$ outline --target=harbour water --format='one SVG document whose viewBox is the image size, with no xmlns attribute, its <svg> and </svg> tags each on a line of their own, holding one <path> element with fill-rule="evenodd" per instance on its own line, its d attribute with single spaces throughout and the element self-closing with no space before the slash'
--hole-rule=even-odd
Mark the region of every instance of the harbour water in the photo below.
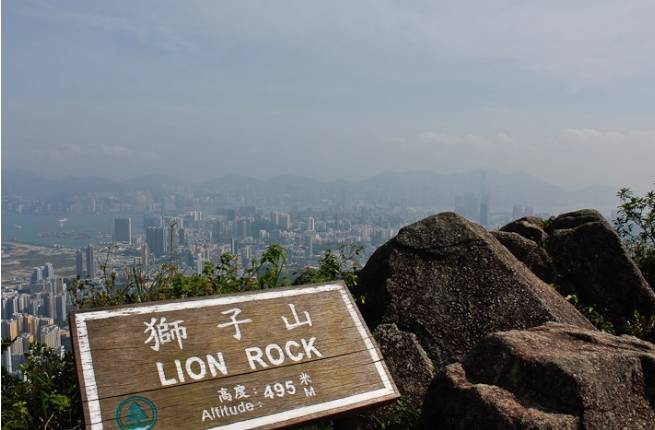
<svg viewBox="0 0 655 430">
<path fill-rule="evenodd" d="M 60 246 L 70 248 L 76 248 L 109 240 L 113 232 L 114 217 L 131 217 L 133 235 L 142 231 L 142 214 L 47 214 L 39 215 L 10 213 L 3 210 L 2 217 L 2 241 L 12 241 L 49 246 Z"/>
</svg>

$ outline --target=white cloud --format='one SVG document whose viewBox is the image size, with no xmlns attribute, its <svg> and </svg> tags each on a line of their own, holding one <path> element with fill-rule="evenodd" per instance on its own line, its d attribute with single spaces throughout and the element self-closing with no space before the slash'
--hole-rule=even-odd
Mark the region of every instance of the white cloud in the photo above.
<svg viewBox="0 0 655 430">
<path fill-rule="evenodd" d="M 501 132 L 494 135 L 485 135 L 469 133 L 463 134 L 455 134 L 438 131 L 427 131 L 419 134 L 419 141 L 430 144 L 452 146 L 489 146 L 513 143 L 513 139 L 507 134 Z"/>
<path fill-rule="evenodd" d="M 555 139 L 557 143 L 573 146 L 578 146 L 611 147 L 619 146 L 621 147 L 647 144 L 655 146 L 655 130 L 635 130 L 617 131 L 601 130 L 590 128 L 568 128 L 561 131 Z"/>
</svg>

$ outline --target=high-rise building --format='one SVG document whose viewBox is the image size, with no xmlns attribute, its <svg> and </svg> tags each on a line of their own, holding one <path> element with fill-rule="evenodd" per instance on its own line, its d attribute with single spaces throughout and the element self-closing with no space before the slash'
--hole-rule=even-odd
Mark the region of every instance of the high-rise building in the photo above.
<svg viewBox="0 0 655 430">
<path fill-rule="evenodd" d="M 166 229 L 162 227 L 148 227 L 146 230 L 146 242 L 149 250 L 157 257 L 163 256 L 166 252 Z"/>
<path fill-rule="evenodd" d="M 147 269 L 149 265 L 149 249 L 147 243 L 142 246 L 141 251 L 141 264 L 144 271 L 147 271 Z"/>
<path fill-rule="evenodd" d="M 55 319 L 58 321 L 66 321 L 68 317 L 68 298 L 67 294 L 64 294 L 56 296 L 56 306 Z"/>
<path fill-rule="evenodd" d="M 66 283 L 65 283 L 63 278 L 59 276 L 56 280 L 55 287 L 56 285 L 56 291 L 55 289 L 56 294 L 66 294 L 67 290 Z"/>
<path fill-rule="evenodd" d="M 88 245 L 86 248 L 86 276 L 89 278 L 94 278 L 96 273 L 96 266 L 95 262 L 94 249 L 92 245 Z"/>
<path fill-rule="evenodd" d="M 200 275 L 201 274 L 203 273 L 204 263 L 205 261 L 203 257 L 202 253 L 198 253 L 196 257 L 196 273 Z"/>
<path fill-rule="evenodd" d="M 148 229 L 150 227 L 161 227 L 162 225 L 162 221 L 161 216 L 146 214 L 143 219 L 144 231 Z"/>
<path fill-rule="evenodd" d="M 76 253 L 76 275 L 80 278 L 84 278 L 85 274 L 84 267 L 84 261 L 83 254 L 81 250 L 77 250 Z"/>
<path fill-rule="evenodd" d="M 9 318 L 15 313 L 19 312 L 18 307 L 19 309 L 19 297 L 15 295 L 11 296 L 2 298 L 2 315 L 4 319 Z"/>
<path fill-rule="evenodd" d="M 18 322 L 14 319 L 3 319 L 1 323 L 1 329 L 2 339 L 13 339 L 17 337 L 19 333 L 18 328 Z"/>
<path fill-rule="evenodd" d="M 280 227 L 285 230 L 291 230 L 291 215 L 287 213 L 283 213 L 280 217 Z"/>
<path fill-rule="evenodd" d="M 307 230 L 312 232 L 315 231 L 315 221 L 314 217 L 308 217 L 307 222 Z"/>
<path fill-rule="evenodd" d="M 479 221 L 481 225 L 485 227 L 489 226 L 489 195 L 488 193 L 481 196 L 480 206 L 480 210 Z"/>
<path fill-rule="evenodd" d="M 212 242 L 216 243 L 220 243 L 222 241 L 223 237 L 223 225 L 221 221 L 217 220 L 216 220 L 212 222 L 211 227 L 211 236 Z"/>
<path fill-rule="evenodd" d="M 61 346 L 60 330 L 58 326 L 53 324 L 49 324 L 51 325 L 46 325 L 40 328 L 39 333 L 39 342 L 46 345 L 51 348 L 56 349 L 60 348 Z"/>
<path fill-rule="evenodd" d="M 52 294 L 48 294 L 44 299 L 44 308 L 46 316 L 50 317 L 51 318 L 56 319 L 57 314 L 56 307 L 56 296 Z"/>
<path fill-rule="evenodd" d="M 307 236 L 307 244 L 306 255 L 307 257 L 311 257 L 314 255 L 313 244 L 313 234 L 312 236 L 311 234 Z"/>
<path fill-rule="evenodd" d="M 4 369 L 9 373 L 13 373 L 12 352 L 12 346 L 10 345 L 8 346 L 2 350 L 1 355 L 1 364 Z"/>
<path fill-rule="evenodd" d="M 459 195 L 455 197 L 455 212 L 461 215 L 470 220 L 479 221 L 479 203 L 478 199 L 475 195 L 471 194 L 465 194 L 463 195 Z"/>
<path fill-rule="evenodd" d="M 114 241 L 116 242 L 130 244 L 132 243 L 132 227 L 131 218 L 114 218 Z"/>
<path fill-rule="evenodd" d="M 20 294 L 18 297 L 18 301 L 16 310 L 13 312 L 26 312 L 30 309 L 31 303 L 31 296 L 28 294 Z"/>
<path fill-rule="evenodd" d="M 44 279 L 53 279 L 55 278 L 54 267 L 52 263 L 48 262 L 46 262 L 44 266 L 43 275 Z"/>
<path fill-rule="evenodd" d="M 35 285 L 36 284 L 43 279 L 43 268 L 44 267 L 40 266 L 38 267 L 34 267 L 31 276 L 31 285 Z"/>
<path fill-rule="evenodd" d="M 250 221 L 246 218 L 242 218 L 244 219 L 239 220 L 238 227 L 239 225 L 238 230 L 239 236 L 242 240 L 250 236 Z"/>
</svg>

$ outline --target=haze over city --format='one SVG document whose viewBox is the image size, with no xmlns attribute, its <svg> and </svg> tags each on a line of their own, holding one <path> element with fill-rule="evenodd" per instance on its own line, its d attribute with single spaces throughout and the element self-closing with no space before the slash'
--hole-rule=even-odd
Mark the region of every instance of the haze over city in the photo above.
<svg viewBox="0 0 655 430">
<path fill-rule="evenodd" d="M 595 185 L 646 189 L 653 182 L 652 167 L 655 154 L 652 101 L 655 97 L 652 78 L 655 67 L 655 5 L 648 1 L 513 2 L 397 2 L 381 1 L 343 2 L 165 2 L 7 1 L 2 3 L 2 87 L 2 167 L 26 170 L 51 178 L 92 175 L 117 179 L 153 174 L 166 174 L 190 180 L 204 180 L 232 172 L 262 178 L 288 173 L 326 180 L 367 178 L 383 171 L 427 170 L 444 174 L 475 169 L 495 169 L 505 173 L 525 172 L 570 190 Z"/>
</svg>

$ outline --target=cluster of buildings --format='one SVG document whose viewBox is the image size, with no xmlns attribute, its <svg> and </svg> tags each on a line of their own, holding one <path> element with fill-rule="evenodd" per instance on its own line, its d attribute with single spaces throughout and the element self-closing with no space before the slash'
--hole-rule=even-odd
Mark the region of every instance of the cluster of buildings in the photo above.
<svg viewBox="0 0 655 430">
<path fill-rule="evenodd" d="M 52 264 L 46 263 L 45 267 L 38 267 L 34 269 L 29 283 L 20 289 L 3 290 L 1 309 L 2 313 L 1 328 L 3 341 L 8 339 L 13 341 L 7 348 L 2 351 L 2 365 L 9 373 L 20 374 L 20 366 L 26 359 L 24 353 L 28 351 L 31 343 L 36 342 L 44 344 L 62 354 L 65 350 L 70 349 L 70 336 L 67 320 L 72 304 L 67 288 L 66 280 L 62 277 L 55 276 Z"/>
<path fill-rule="evenodd" d="M 299 270 L 307 266 L 317 265 L 320 257 L 326 249 L 337 250 L 341 244 L 362 244 L 371 251 L 396 233 L 401 223 L 388 221 L 380 225 L 378 220 L 367 220 L 365 216 L 348 216 L 327 211 L 306 211 L 290 212 L 261 210 L 252 206 L 245 206 L 235 209 L 221 209 L 210 215 L 196 209 L 175 215 L 161 216 L 149 214 L 144 215 L 141 224 L 142 229 L 133 229 L 134 221 L 130 218 L 116 218 L 114 222 L 114 243 L 121 248 L 124 262 L 137 261 L 147 270 L 158 267 L 162 263 L 172 262 L 187 273 L 200 273 L 206 262 L 218 263 L 222 254 L 228 252 L 236 257 L 241 268 L 250 267 L 253 261 L 258 260 L 270 244 L 282 244 L 288 252 L 290 271 Z"/>
<path fill-rule="evenodd" d="M 67 317 L 74 303 L 66 287 L 74 277 L 102 288 L 106 271 L 114 272 L 114 279 L 119 283 L 126 279 L 126 269 L 138 266 L 147 279 L 152 279 L 164 263 L 173 263 L 186 274 L 201 273 L 208 262 L 218 265 L 224 252 L 234 255 L 242 271 L 259 260 L 269 245 L 281 244 L 288 253 L 287 275 L 291 278 L 305 267 L 317 267 L 325 250 L 337 251 L 342 245 L 356 244 L 363 247 L 361 264 L 381 245 L 394 236 L 401 227 L 433 213 L 436 209 L 415 209 L 400 203 L 377 204 L 360 201 L 347 205 L 343 202 L 328 202 L 321 207 L 313 208 L 281 204 L 286 209 L 280 210 L 265 204 L 260 207 L 245 204 L 245 198 L 237 196 L 187 197 L 182 192 L 154 197 L 150 192 L 130 192 L 126 194 L 108 193 L 91 193 L 77 197 L 63 207 L 17 197 L 3 200 L 3 208 L 20 213 L 115 213 L 112 225 L 96 236 L 97 240 L 77 250 L 75 254 L 75 272 L 67 277 L 57 276 L 51 262 L 34 268 L 30 277 L 21 284 L 2 288 L 2 337 L 15 340 L 2 354 L 2 365 L 11 372 L 17 373 L 31 342 L 42 342 L 60 352 L 70 347 Z M 534 213 L 531 207 L 515 205 L 511 213 L 490 213 L 490 195 L 484 185 L 479 193 L 454 195 L 454 211 L 487 227 L 496 227 L 511 220 Z"/>
</svg>

